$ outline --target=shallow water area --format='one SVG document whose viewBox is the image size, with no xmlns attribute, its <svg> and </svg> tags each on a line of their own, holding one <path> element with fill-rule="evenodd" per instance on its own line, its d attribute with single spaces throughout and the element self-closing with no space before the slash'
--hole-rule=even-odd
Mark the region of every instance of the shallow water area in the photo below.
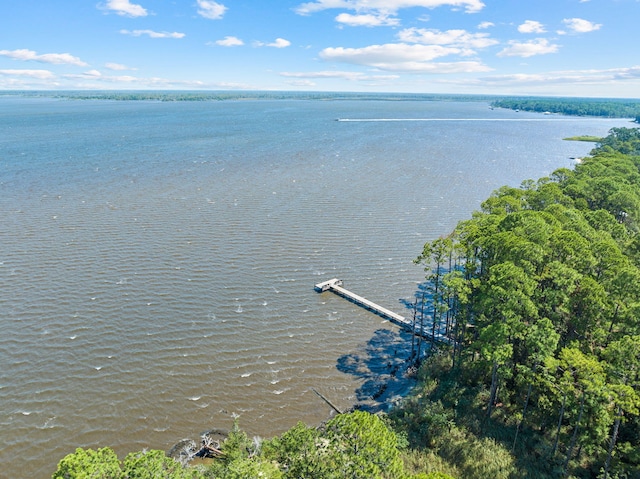
<svg viewBox="0 0 640 479">
<path fill-rule="evenodd" d="M 338 276 L 349 289 L 405 316 L 424 272 L 412 263 L 426 241 L 448 233 L 497 187 L 548 174 L 587 154 L 593 144 L 561 140 L 579 134 L 604 136 L 611 127 L 629 125 L 625 120 L 567 118 L 491 109 L 483 102 L 257 100 L 208 102 L 147 102 L 81 101 L 4 97 L 0 99 L 0 305 L 0 461 L 7 478 L 50 478 L 59 460 L 77 447 L 113 446 L 120 456 L 145 447 L 165 450 L 184 437 L 195 438 L 205 430 L 230 427 L 235 416 L 250 434 L 272 436 L 302 420 L 312 425 L 328 418 L 331 409 L 313 392 L 313 387 L 345 409 L 375 392 L 377 377 L 386 376 L 408 340 L 395 326 L 331 293 L 316 294 L 313 284 Z M 385 121 L 340 121 L 336 118 Z"/>
</svg>

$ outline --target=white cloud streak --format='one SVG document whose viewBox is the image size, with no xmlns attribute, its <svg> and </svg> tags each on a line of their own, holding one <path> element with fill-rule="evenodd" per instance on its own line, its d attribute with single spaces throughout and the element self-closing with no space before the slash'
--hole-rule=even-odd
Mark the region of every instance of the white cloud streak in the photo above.
<svg viewBox="0 0 640 479">
<path fill-rule="evenodd" d="M 434 29 L 419 29 L 414 27 L 400 31 L 397 36 L 402 42 L 423 44 L 428 45 L 447 45 L 464 49 L 480 49 L 495 45 L 499 43 L 497 40 L 491 39 L 487 33 L 470 33 L 464 30 L 455 30 L 441 31 Z"/>
<path fill-rule="evenodd" d="M 34 51 L 26 49 L 11 50 L 13 51 L 5 50 L 0 50 L 0 56 L 3 56 L 11 58 L 15 60 L 30 61 L 35 61 L 43 63 L 56 64 L 66 64 L 80 66 L 87 66 L 87 63 L 68 53 L 58 53 L 38 54 Z"/>
<path fill-rule="evenodd" d="M 197 0 L 198 8 L 197 13 L 205 18 L 215 20 L 221 19 L 225 13 L 228 8 L 224 5 L 214 1 L 206 0 Z"/>
<path fill-rule="evenodd" d="M 0 69 L 0 75 L 4 76 L 25 78 L 24 77 L 36 79 L 41 80 L 45 80 L 54 78 L 55 76 L 53 73 L 47 70 L 31 70 L 9 69 Z"/>
<path fill-rule="evenodd" d="M 440 45 L 411 45 L 403 43 L 394 44 L 374 45 L 362 48 L 326 48 L 320 52 L 320 58 L 329 61 L 334 61 L 371 67 L 386 71 L 417 73 L 447 73 L 480 72 L 491 71 L 488 67 L 477 61 L 438 63 L 432 63 L 432 60 L 449 55 L 455 55 L 468 53 L 459 48 L 447 47 Z"/>
<path fill-rule="evenodd" d="M 385 14 L 358 14 L 354 15 L 347 13 L 341 13 L 334 19 L 339 23 L 350 26 L 363 26 L 367 27 L 390 26 L 396 26 L 400 24 L 400 20 Z"/>
<path fill-rule="evenodd" d="M 392 80 L 400 77 L 397 75 L 371 75 L 359 72 L 339 71 L 318 71 L 314 72 L 281 72 L 280 75 L 284 77 L 302 79 L 343 79 L 351 81 L 369 81 Z"/>
<path fill-rule="evenodd" d="M 122 29 L 124 30 L 120 30 L 120 34 L 128 35 L 136 37 L 144 36 L 145 35 L 155 39 L 158 38 L 165 38 L 180 39 L 186 36 L 184 33 L 174 32 L 158 32 L 151 30 L 146 29 L 144 30 L 135 30 L 131 31 Z"/>
<path fill-rule="evenodd" d="M 314 2 L 303 3 L 294 10 L 301 15 L 308 15 L 320 11 L 331 9 L 342 9 L 355 11 L 356 13 L 365 12 L 377 11 L 384 14 L 395 14 L 398 10 L 406 8 L 419 7 L 434 9 L 443 6 L 450 6 L 454 8 L 464 8 L 467 13 L 474 13 L 480 11 L 486 5 L 480 0 L 318 0 Z"/>
<path fill-rule="evenodd" d="M 90 70 L 80 74 L 71 74 L 63 75 L 63 78 L 83 82 L 75 85 L 79 87 L 95 87 L 101 84 L 117 84 L 135 88 L 159 88 L 184 87 L 201 88 L 207 86 L 204 82 L 195 80 L 171 80 L 163 78 L 155 77 L 146 78 L 127 75 L 103 75 L 99 70 Z"/>
<path fill-rule="evenodd" d="M 136 81 L 139 79 L 137 77 L 128 75 L 104 75 L 99 71 L 94 69 L 84 72 L 81 74 L 71 74 L 63 75 L 64 78 L 78 80 L 92 80 L 110 83 L 131 83 Z"/>
<path fill-rule="evenodd" d="M 509 46 L 505 48 L 496 55 L 500 57 L 509 57 L 514 56 L 526 58 L 539 55 L 554 53 L 558 52 L 559 46 L 555 44 L 551 44 L 547 39 L 540 38 L 526 42 L 509 41 Z"/>
<path fill-rule="evenodd" d="M 205 89 L 209 88 L 222 89 L 256 89 L 256 85 L 228 82 L 206 82 L 192 79 L 183 80 L 158 77 L 140 77 L 128 75 L 112 75 L 104 74 L 98 70 L 92 69 L 79 74 L 65 74 L 59 76 L 48 70 L 38 70 L 0 69 L 0 88 L 17 89 L 55 89 L 59 88 L 72 89 L 130 89 L 134 90 L 145 89 Z"/>
<path fill-rule="evenodd" d="M 121 16 L 136 17 L 141 17 L 149 15 L 147 11 L 143 6 L 137 4 L 133 4 L 128 0 L 109 0 L 104 4 L 98 6 L 103 10 L 113 12 Z"/>
<path fill-rule="evenodd" d="M 115 63 L 106 63 L 105 66 L 108 69 L 116 71 L 135 70 L 137 70 L 135 68 L 131 68 L 121 64 Z"/>
<path fill-rule="evenodd" d="M 316 83 L 310 80 L 304 79 L 296 80 L 286 81 L 285 82 L 285 83 L 291 86 L 297 87 L 308 88 L 316 86 Z"/>
<path fill-rule="evenodd" d="M 218 40 L 214 42 L 215 45 L 227 47 L 240 46 L 244 45 L 244 42 L 240 39 L 234 36 L 226 36 L 224 39 Z"/>
<path fill-rule="evenodd" d="M 281 38 L 277 38 L 276 40 L 270 43 L 266 43 L 258 41 L 254 42 L 253 46 L 258 47 L 262 47 L 285 48 L 291 46 L 291 42 L 285 39 Z"/>
<path fill-rule="evenodd" d="M 598 69 L 588 70 L 557 71 L 535 74 L 522 74 L 500 75 L 490 76 L 479 78 L 477 82 L 486 84 L 519 85 L 554 84 L 567 84 L 571 85 L 580 84 L 592 84 L 597 85 L 619 83 L 640 80 L 640 65 L 631 67 L 599 70 Z"/>
</svg>

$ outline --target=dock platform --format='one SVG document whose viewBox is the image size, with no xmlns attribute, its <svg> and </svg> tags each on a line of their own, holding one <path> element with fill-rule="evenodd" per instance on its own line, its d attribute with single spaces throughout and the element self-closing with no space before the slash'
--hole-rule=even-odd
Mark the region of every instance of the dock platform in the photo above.
<svg viewBox="0 0 640 479">
<path fill-rule="evenodd" d="M 342 280 L 335 278 L 324 282 L 316 284 L 314 289 L 319 293 L 330 291 L 351 301 L 371 311 L 380 316 L 393 322 L 413 334 L 427 339 L 431 339 L 432 335 L 431 331 L 416 329 L 416 325 L 402 315 L 398 314 L 344 288 Z M 436 333 L 434 340 L 441 343 L 451 344 L 451 340 L 442 334 Z"/>
<path fill-rule="evenodd" d="M 315 285 L 314 289 L 318 292 L 323 292 L 329 290 L 334 286 L 342 286 L 343 284 L 342 280 L 335 278 Z"/>
</svg>

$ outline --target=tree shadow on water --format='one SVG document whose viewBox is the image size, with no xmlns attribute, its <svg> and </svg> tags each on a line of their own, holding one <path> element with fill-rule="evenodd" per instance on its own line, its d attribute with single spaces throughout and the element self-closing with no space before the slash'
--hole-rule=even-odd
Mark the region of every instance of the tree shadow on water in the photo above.
<svg viewBox="0 0 640 479">
<path fill-rule="evenodd" d="M 405 313 L 409 317 L 418 317 L 421 315 L 427 316 L 431 321 L 431 312 L 433 308 L 433 296 L 432 289 L 433 285 L 430 281 L 426 281 L 417 285 L 417 288 L 413 296 L 413 301 L 411 301 L 407 298 L 403 298 L 399 300 L 400 304 L 406 309 Z"/>
<path fill-rule="evenodd" d="M 408 393 L 415 383 L 414 379 L 407 374 L 410 363 L 412 348 L 411 336 L 408 332 L 383 329 L 375 331 L 372 338 L 356 352 L 343 355 L 337 359 L 337 369 L 342 372 L 356 377 L 362 380 L 362 385 L 355 390 L 358 403 L 356 407 L 374 412 L 386 409 L 391 406 Z"/>
</svg>

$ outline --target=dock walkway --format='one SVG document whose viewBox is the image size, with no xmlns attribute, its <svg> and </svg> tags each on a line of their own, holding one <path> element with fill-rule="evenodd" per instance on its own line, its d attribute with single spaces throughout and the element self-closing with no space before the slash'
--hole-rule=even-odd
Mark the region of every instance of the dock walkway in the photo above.
<svg viewBox="0 0 640 479">
<path fill-rule="evenodd" d="M 416 329 L 414 324 L 403 316 L 379 305 L 342 287 L 344 283 L 339 279 L 335 278 L 315 285 L 315 290 L 320 293 L 327 291 L 331 291 L 383 317 L 392 321 L 415 335 L 420 336 L 426 339 L 431 339 L 431 331 L 422 330 Z M 434 340 L 449 344 L 451 340 L 443 335 L 436 333 Z"/>
</svg>

